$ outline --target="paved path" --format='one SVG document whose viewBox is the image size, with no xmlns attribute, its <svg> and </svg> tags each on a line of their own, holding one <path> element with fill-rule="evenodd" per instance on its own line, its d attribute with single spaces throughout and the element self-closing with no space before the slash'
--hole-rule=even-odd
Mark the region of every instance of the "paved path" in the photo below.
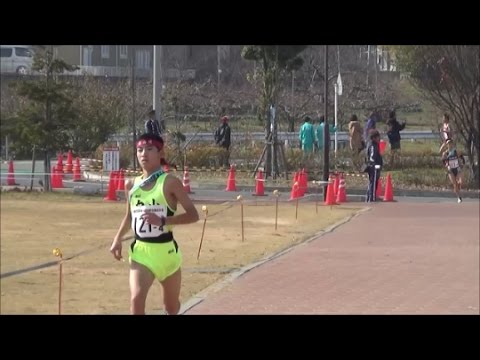
<svg viewBox="0 0 480 360">
<path fill-rule="evenodd" d="M 458 204 L 453 200 L 434 202 L 417 202 L 403 201 L 392 203 L 374 203 L 371 210 L 338 227 L 334 231 L 308 243 L 300 245 L 289 252 L 249 271 L 219 290 L 213 291 L 199 304 L 186 303 L 186 314 L 479 314 L 479 201 L 471 200 Z"/>
</svg>

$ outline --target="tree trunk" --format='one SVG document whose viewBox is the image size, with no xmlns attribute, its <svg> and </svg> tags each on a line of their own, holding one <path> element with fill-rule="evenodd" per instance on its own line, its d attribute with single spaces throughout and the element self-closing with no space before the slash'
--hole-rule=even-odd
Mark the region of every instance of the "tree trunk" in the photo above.
<svg viewBox="0 0 480 360">
<path fill-rule="evenodd" d="M 288 126 L 288 132 L 295 132 L 295 119 L 293 115 L 287 114 Z"/>
<path fill-rule="evenodd" d="M 50 175 L 51 171 L 51 164 L 50 157 L 48 151 L 45 151 L 44 154 L 44 192 L 48 192 L 52 190 L 50 179 L 51 179 Z"/>
<path fill-rule="evenodd" d="M 477 189 L 480 189 L 480 177 L 479 164 L 480 148 L 479 139 L 475 136 L 475 132 L 472 130 L 470 140 L 465 146 L 466 151 L 468 158 L 470 162 L 471 176 L 475 185 Z"/>
<path fill-rule="evenodd" d="M 265 162 L 265 177 L 272 176 L 272 165 L 271 167 L 272 161 L 272 155 L 271 146 L 268 145 L 270 138 L 270 121 L 269 110 L 267 106 L 266 105 L 264 109 L 265 127 L 265 145 L 267 148 Z"/>
</svg>

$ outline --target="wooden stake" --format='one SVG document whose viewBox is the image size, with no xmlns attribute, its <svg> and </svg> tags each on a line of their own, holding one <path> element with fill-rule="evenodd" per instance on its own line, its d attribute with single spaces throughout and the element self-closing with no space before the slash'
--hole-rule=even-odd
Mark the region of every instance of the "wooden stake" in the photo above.
<svg viewBox="0 0 480 360">
<path fill-rule="evenodd" d="M 63 271 L 63 255 L 60 249 L 56 248 L 54 249 L 53 250 L 53 255 L 57 257 L 60 257 L 59 268 L 59 285 L 58 304 L 58 315 L 61 315 L 61 311 L 62 293 Z"/>
<path fill-rule="evenodd" d="M 244 242 L 244 221 L 243 210 L 243 206 L 242 195 L 238 195 L 237 198 L 237 199 L 240 203 L 241 209 L 241 222 L 242 238 L 242 242 Z"/>
<path fill-rule="evenodd" d="M 275 231 L 277 231 L 278 214 L 278 190 L 274 190 L 273 193 L 276 198 L 276 204 L 275 221 Z"/>
<path fill-rule="evenodd" d="M 197 260 L 199 259 L 201 248 L 204 236 L 205 228 L 207 220 L 208 212 L 207 206 L 205 204 L 202 208 L 202 210 L 205 214 L 205 217 L 202 232 L 201 238 L 200 242 L 197 256 Z"/>
</svg>

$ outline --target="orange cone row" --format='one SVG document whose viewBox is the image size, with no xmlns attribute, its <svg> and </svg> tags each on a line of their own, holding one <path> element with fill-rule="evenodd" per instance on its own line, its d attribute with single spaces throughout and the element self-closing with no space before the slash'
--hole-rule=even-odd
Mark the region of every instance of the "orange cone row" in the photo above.
<svg viewBox="0 0 480 360">
<path fill-rule="evenodd" d="M 382 190 L 383 186 L 383 183 L 382 178 L 379 178 L 377 185 L 376 192 L 376 197 L 379 198 L 382 196 L 382 191 L 383 193 L 383 201 L 386 202 L 392 202 L 396 200 L 394 200 L 393 191 L 393 187 L 391 175 L 389 172 L 386 177 L 386 182 L 385 186 L 384 191 Z"/>
<path fill-rule="evenodd" d="M 124 191 L 125 189 L 125 171 L 126 170 L 122 169 L 118 171 L 111 171 L 109 179 L 109 184 L 106 197 L 104 197 L 104 201 L 118 201 L 117 193 L 115 192 L 120 191 Z"/>
<path fill-rule="evenodd" d="M 336 205 L 347 201 L 346 188 L 346 182 L 343 172 L 330 177 L 327 187 L 327 195 L 325 201 L 325 205 Z M 308 175 L 304 168 L 300 172 L 295 172 L 292 185 L 290 200 L 293 200 L 303 196 L 307 190 L 308 184 Z M 260 169 L 256 179 L 255 196 L 264 196 L 264 180 L 263 173 Z M 386 180 L 385 193 L 383 201 L 393 201 L 393 189 L 390 172 L 389 174 L 388 172 Z M 237 191 L 235 180 L 235 169 L 233 165 L 231 165 L 228 176 L 226 191 Z M 186 168 L 184 176 L 184 188 L 190 193 L 188 174 L 188 168 Z M 380 196 L 382 189 L 382 181 L 380 178 L 376 191 L 376 195 Z"/>
</svg>

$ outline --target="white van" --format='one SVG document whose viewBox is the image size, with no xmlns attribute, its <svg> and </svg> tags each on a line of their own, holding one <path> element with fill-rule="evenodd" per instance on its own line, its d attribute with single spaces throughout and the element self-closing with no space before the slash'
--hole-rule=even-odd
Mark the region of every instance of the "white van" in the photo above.
<svg viewBox="0 0 480 360">
<path fill-rule="evenodd" d="M 31 73 L 31 68 L 33 64 L 33 58 L 34 52 L 32 46 L 26 45 L 0 45 L 0 73 L 15 73 L 21 75 L 25 75 Z"/>
</svg>

